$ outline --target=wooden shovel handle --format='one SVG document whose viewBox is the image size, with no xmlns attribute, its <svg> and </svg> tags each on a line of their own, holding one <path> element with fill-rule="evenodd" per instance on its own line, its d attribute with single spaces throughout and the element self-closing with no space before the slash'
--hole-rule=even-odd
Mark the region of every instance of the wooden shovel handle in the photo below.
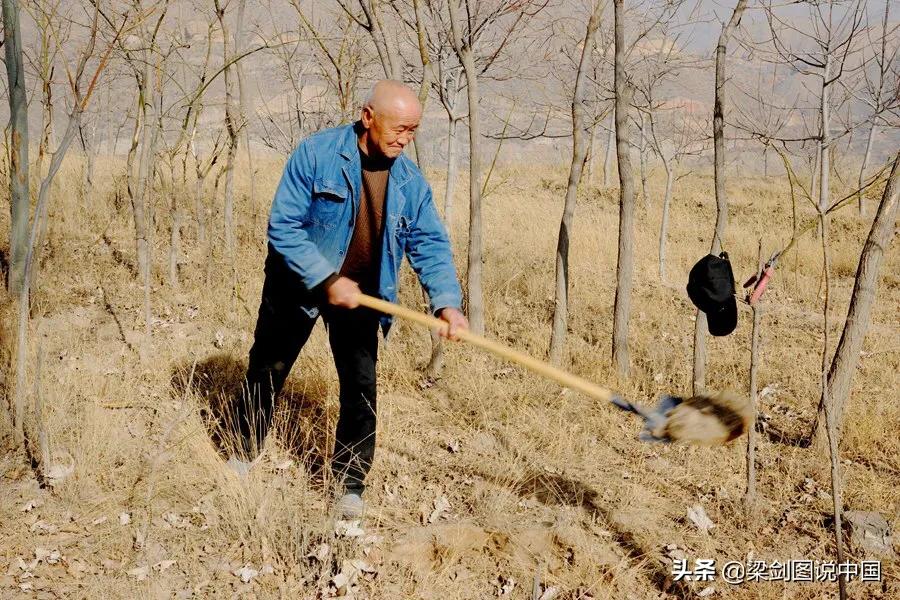
<svg viewBox="0 0 900 600">
<path fill-rule="evenodd" d="M 504 345 L 469 331 L 464 330 L 457 333 L 459 339 L 526 368 L 538 374 L 555 381 L 562 386 L 574 389 L 590 397 L 606 402 L 611 401 L 616 395 L 612 390 L 600 386 Z M 403 318 L 415 322 L 428 328 L 433 328 L 443 332 L 447 329 L 448 323 L 432 316 L 361 293 L 357 298 L 361 305 L 383 313 Z"/>
</svg>

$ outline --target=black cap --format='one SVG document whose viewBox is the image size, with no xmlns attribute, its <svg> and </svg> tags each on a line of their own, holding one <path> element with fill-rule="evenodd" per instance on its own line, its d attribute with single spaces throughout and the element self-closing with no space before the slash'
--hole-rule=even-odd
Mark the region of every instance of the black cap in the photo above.
<svg viewBox="0 0 900 600">
<path fill-rule="evenodd" d="M 723 251 L 718 257 L 710 254 L 699 260 L 691 269 L 687 289 L 688 295 L 695 306 L 706 314 L 709 332 L 715 336 L 727 336 L 737 327 L 737 310 L 733 272 L 727 254 Z"/>
</svg>

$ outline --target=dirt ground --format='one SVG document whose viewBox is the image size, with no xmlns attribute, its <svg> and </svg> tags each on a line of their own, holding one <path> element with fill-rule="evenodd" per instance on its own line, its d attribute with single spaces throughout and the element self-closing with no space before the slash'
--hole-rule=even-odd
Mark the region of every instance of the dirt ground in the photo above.
<svg viewBox="0 0 900 600">
<path fill-rule="evenodd" d="M 27 377 L 32 430 L 42 425 L 58 479 L 42 488 L 14 439 L 6 410 L 0 415 L 0 598 L 326 598 L 343 593 L 355 598 L 718 598 L 836 598 L 834 583 L 674 581 L 671 568 L 677 558 L 746 561 L 835 560 L 828 461 L 795 442 L 809 431 L 818 401 L 822 343 L 821 251 L 811 234 L 782 260 L 764 302 L 760 376 L 762 430 L 757 453 L 758 503 L 749 516 L 744 509 L 746 437 L 719 449 L 639 443 L 637 420 L 459 344 L 447 346 L 443 376 L 434 382 L 423 377 L 431 339 L 413 324 L 397 323 L 380 351 L 378 448 L 366 498 L 369 512 L 360 526 L 334 522 L 327 465 L 337 413 L 337 377 L 320 324 L 292 371 L 263 460 L 244 481 L 225 468 L 216 421 L 224 401 L 239 390 L 261 295 L 267 209 L 282 165 L 259 164 L 253 200 L 244 168 L 237 180 L 238 249 L 233 259 L 222 249 L 221 217 L 208 189 L 212 217 L 207 241 L 199 241 L 187 190 L 174 190 L 185 212 L 179 286 L 167 281 L 171 198 L 156 196 L 151 340 L 144 337 L 143 290 L 136 276 L 132 220 L 115 162 L 100 163 L 92 186 L 84 187 L 80 163 L 72 159 L 59 177 L 33 302 Z M 631 376 L 616 382 L 610 360 L 618 208 L 616 190 L 588 183 L 581 189 L 571 250 L 571 302 L 566 364 L 573 372 L 643 401 L 690 389 L 694 311 L 683 290 L 689 267 L 708 250 L 715 209 L 710 174 L 692 174 L 680 180 L 673 199 L 666 282 L 656 274 L 662 176 L 654 172 L 647 199 L 638 199 L 634 300 L 630 326 Z M 485 292 L 488 336 L 540 357 L 546 356 L 553 303 L 554 252 L 566 176 L 564 169 L 504 168 L 495 174 L 485 205 Z M 854 383 L 841 444 L 844 509 L 880 512 L 895 531 L 900 527 L 900 385 L 900 256 L 895 245 L 886 251 L 876 308 Z M 759 238 L 769 254 L 791 237 L 791 206 L 783 178 L 731 177 L 731 212 L 726 243 L 740 283 L 754 271 Z M 831 352 L 839 336 L 868 222 L 849 208 L 833 221 Z M 747 393 L 751 315 L 742 305 L 735 334 L 709 342 L 709 388 Z M 899 598 L 897 558 L 883 558 L 881 583 L 850 582 L 852 598 Z M 459 191 L 452 230 L 458 267 L 465 265 L 465 199 Z M 409 307 L 423 306 L 414 275 L 404 266 L 401 301 Z M 715 526 L 702 531 L 687 514 L 699 504 Z M 877 559 L 851 547 L 848 560 Z M 430 177 L 439 198 L 443 173 Z M 8 323 L 3 347 L 14 347 Z M 8 231 L 8 211 L 3 211 L 0 230 Z"/>
</svg>

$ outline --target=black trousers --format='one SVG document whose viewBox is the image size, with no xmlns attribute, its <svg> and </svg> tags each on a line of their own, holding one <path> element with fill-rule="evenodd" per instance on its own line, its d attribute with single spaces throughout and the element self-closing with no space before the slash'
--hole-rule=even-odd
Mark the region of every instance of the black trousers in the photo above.
<svg viewBox="0 0 900 600">
<path fill-rule="evenodd" d="M 300 351 L 308 339 L 316 320 L 301 309 L 301 304 L 318 303 L 326 325 L 340 385 L 340 413 L 336 431 L 332 470 L 348 492 L 363 493 L 365 478 L 373 460 L 376 438 L 376 371 L 379 319 L 378 313 L 365 308 L 350 310 L 325 305 L 321 290 L 307 290 L 299 277 L 270 246 L 265 268 L 265 278 L 253 345 L 250 351 L 246 378 L 247 387 L 233 410 L 240 448 L 247 457 L 254 456 L 262 445 L 271 424 L 277 398 Z"/>
</svg>

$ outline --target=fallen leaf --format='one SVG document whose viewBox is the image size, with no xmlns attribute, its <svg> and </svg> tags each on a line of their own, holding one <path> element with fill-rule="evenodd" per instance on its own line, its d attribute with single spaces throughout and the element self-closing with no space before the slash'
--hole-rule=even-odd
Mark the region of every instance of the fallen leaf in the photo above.
<svg viewBox="0 0 900 600">
<path fill-rule="evenodd" d="M 143 532 L 141 529 L 137 529 L 134 534 L 133 547 L 135 550 L 139 550 L 143 548 L 145 541 L 145 537 Z"/>
<path fill-rule="evenodd" d="M 516 583 L 512 577 L 507 577 L 500 575 L 498 579 L 499 588 L 497 592 L 497 596 L 505 596 L 511 593 L 515 587 Z"/>
<path fill-rule="evenodd" d="M 126 512 L 122 512 L 119 516 L 119 521 L 120 525 L 128 525 L 131 521 L 131 516 L 130 514 Z"/>
<path fill-rule="evenodd" d="M 134 577 L 139 581 L 146 579 L 149 573 L 149 567 L 145 566 L 142 566 L 131 569 L 126 572 L 127 575 Z"/>
<path fill-rule="evenodd" d="M 702 598 L 710 596 L 716 593 L 716 588 L 709 586 L 700 591 L 697 595 Z"/>
<path fill-rule="evenodd" d="M 33 532 L 39 531 L 49 533 L 56 533 L 57 529 L 55 525 L 49 523 L 43 520 L 39 520 L 30 526 L 30 530 Z"/>
<path fill-rule="evenodd" d="M 163 560 L 153 565 L 153 569 L 158 572 L 162 572 L 164 571 L 176 563 L 176 560 L 172 560 L 168 559 L 169 560 Z"/>
<path fill-rule="evenodd" d="M 376 569 L 369 563 L 361 559 L 353 559 L 349 561 L 351 566 L 359 572 L 366 573 L 375 573 Z"/>
<path fill-rule="evenodd" d="M 58 463 L 52 464 L 46 469 L 44 473 L 48 483 L 52 486 L 58 485 L 74 473 L 75 464 L 74 459 L 67 465 Z"/>
<path fill-rule="evenodd" d="M 316 547 L 315 551 L 309 554 L 308 557 L 312 558 L 320 562 L 324 563 L 331 551 L 329 544 L 325 543 L 321 543 Z"/>
<path fill-rule="evenodd" d="M 687 510 L 687 517 L 693 522 L 695 526 L 703 532 L 706 533 L 715 526 L 701 505 L 698 504 L 691 507 Z"/>
<path fill-rule="evenodd" d="M 427 520 L 429 523 L 433 523 L 438 520 L 441 516 L 449 510 L 451 506 L 449 501 L 445 495 L 443 495 L 434 500 L 434 507 Z"/>
<path fill-rule="evenodd" d="M 541 595 L 538 600 L 553 600 L 558 594 L 560 590 L 559 588 L 554 586 L 550 586 L 545 589 Z"/>
<path fill-rule="evenodd" d="M 365 532 L 360 526 L 360 520 L 337 520 L 335 524 L 335 534 L 341 537 L 361 537 Z"/>
<path fill-rule="evenodd" d="M 245 565 L 239 569 L 235 570 L 232 574 L 239 577 L 243 583 L 248 583 L 254 578 L 259 575 L 259 572 L 248 565 Z"/>
</svg>

